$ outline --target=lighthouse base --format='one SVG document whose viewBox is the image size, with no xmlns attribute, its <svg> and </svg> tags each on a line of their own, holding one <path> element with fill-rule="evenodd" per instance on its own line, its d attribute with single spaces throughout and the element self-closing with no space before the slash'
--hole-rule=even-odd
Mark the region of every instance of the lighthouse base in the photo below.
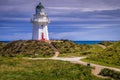
<svg viewBox="0 0 120 80">
<path fill-rule="evenodd" d="M 47 26 L 35 25 L 33 27 L 32 39 L 34 40 L 38 40 L 43 41 L 49 40 L 48 31 L 48 30 Z"/>
</svg>

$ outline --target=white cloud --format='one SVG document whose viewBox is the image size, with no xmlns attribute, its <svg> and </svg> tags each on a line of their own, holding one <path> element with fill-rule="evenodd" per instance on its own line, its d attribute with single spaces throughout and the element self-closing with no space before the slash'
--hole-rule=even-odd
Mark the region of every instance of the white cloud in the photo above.
<svg viewBox="0 0 120 80">
<path fill-rule="evenodd" d="M 13 18 L 15 17 L 10 18 L 12 17 L 3 17 L 5 18 L 1 18 L 1 20 L 8 20 L 21 21 L 30 21 L 30 18 L 26 18 L 22 17 L 24 18 L 20 17 L 22 18 L 18 17 Z"/>
<path fill-rule="evenodd" d="M 120 9 L 120 7 L 116 8 L 111 7 L 107 8 L 108 7 L 104 8 L 94 7 L 95 8 L 85 7 L 46 7 L 47 9 L 51 9 L 51 12 L 53 10 L 62 11 L 60 10 L 64 11 L 68 10 L 67 11 L 69 10 L 70 11 L 75 11 L 76 13 L 76 11 L 89 12 L 97 11 L 110 10 Z"/>
<path fill-rule="evenodd" d="M 79 10 L 81 8 L 75 7 L 47 7 L 48 9 L 61 10 Z"/>
<path fill-rule="evenodd" d="M 108 28 L 112 26 L 118 26 L 118 24 L 61 24 L 57 25 L 49 25 L 52 26 L 54 28 L 55 27 L 59 27 L 57 26 L 67 28 L 69 29 L 72 28 L 76 29 L 75 28 L 79 29 L 77 28 L 84 28 L 93 29 L 91 28 L 95 29 L 99 29 Z"/>
<path fill-rule="evenodd" d="M 76 32 L 69 32 L 57 33 L 51 32 L 50 34 L 50 38 L 53 39 L 63 39 L 78 40 L 120 40 L 120 36 L 119 36 L 118 32 L 115 32 L 118 30 L 110 29 L 105 29 L 101 30 L 100 29 L 96 29 L 92 30 L 79 32 L 74 31 Z M 120 29 L 120 28 L 118 29 L 119 31 Z"/>
<path fill-rule="evenodd" d="M 0 36 L 0 40 L 4 40 L 2 41 L 7 40 L 11 40 L 9 41 L 14 40 L 28 40 L 32 39 L 32 33 L 12 33 L 14 34 L 5 35 L 7 34 L 1 35 Z"/>
<path fill-rule="evenodd" d="M 112 1 L 106 0 L 62 0 L 64 1 L 60 0 L 51 0 L 53 1 L 50 0 L 44 0 L 44 3 L 46 1 L 46 5 L 48 9 L 61 10 L 66 11 L 64 10 L 69 10 L 73 11 L 71 10 L 80 11 L 86 11 L 84 12 L 89 11 L 98 11 L 107 10 L 111 10 L 120 9 L 119 1 L 120 2 L 119 0 L 110 0 Z M 48 6 L 47 4 L 48 2 Z M 52 4 L 49 4 L 50 3 Z"/>
<path fill-rule="evenodd" d="M 66 11 L 64 10 L 74 10 L 79 11 L 77 10 L 84 11 L 89 11 L 104 10 L 109 10 L 120 9 L 119 0 L 110 0 L 112 1 L 106 0 L 51 0 L 53 1 L 49 0 L 41 0 L 41 2 L 42 2 L 45 7 L 45 8 L 49 9 L 60 10 Z M 12 1 L 6 0 L 8 1 L 2 0 L 0 6 L 0 11 L 10 11 L 25 12 L 30 13 L 30 14 L 34 12 L 34 9 L 36 5 L 40 2 L 39 0 L 33 1 L 35 0 L 23 0 L 25 1 L 21 0 L 22 1 L 14 0 L 10 0 Z"/>
<path fill-rule="evenodd" d="M 103 19 L 95 18 L 95 20 L 93 16 L 93 18 L 83 18 L 77 17 L 79 18 L 75 17 L 50 17 L 48 18 L 52 21 L 50 22 L 55 21 L 69 21 L 73 22 L 80 21 L 120 21 L 120 19 L 112 18 L 114 19 L 105 19 L 107 18 Z"/>
<path fill-rule="evenodd" d="M 45 7 L 51 21 L 52 24 L 54 21 L 59 22 L 64 22 L 68 21 L 69 23 L 73 22 L 92 21 L 115 21 L 119 22 L 120 20 L 120 18 L 115 16 L 115 17 L 113 16 L 111 19 L 111 15 L 116 15 L 119 16 L 119 14 L 115 13 L 108 15 L 106 13 L 102 15 L 100 13 L 100 15 L 96 13 L 92 13 L 92 15 L 87 14 L 87 12 L 99 11 L 108 10 L 113 10 L 120 9 L 120 0 L 41 0 L 41 1 Z M 73 26 L 90 29 L 90 30 L 87 31 L 83 30 L 83 32 L 70 32 L 52 33 L 51 31 L 50 36 L 54 38 L 65 39 L 82 40 L 97 40 L 104 39 L 102 40 L 108 39 L 106 40 L 113 39 L 120 39 L 119 34 L 118 36 L 119 28 L 118 30 L 111 28 L 114 30 L 109 30 L 109 26 L 113 26 L 113 27 L 118 25 L 120 24 L 113 24 L 109 22 L 109 24 L 104 24 L 104 22 L 103 23 L 103 24 L 96 23 L 92 24 L 93 23 L 88 24 L 69 24 L 65 26 Z M 26 16 L 28 17 L 28 15 L 32 17 L 32 16 L 35 12 L 35 8 L 36 6 L 39 2 L 39 0 L 1 0 L 0 3 L 0 20 L 5 20 L 26 21 L 30 21 L 30 17 L 28 18 L 23 18 Z M 0 39 L 6 39 L 4 40 L 10 39 L 8 40 L 27 39 L 31 39 L 31 33 L 26 33 L 28 32 L 22 33 L 16 33 L 14 31 L 12 35 L 7 34 L 3 34 L 3 32 L 0 36 Z M 18 17 L 14 18 L 14 16 L 24 16 L 20 18 Z M 20 24 L 16 24 L 12 26 L 19 26 L 18 25 Z M 64 26 L 64 24 L 61 24 L 62 25 L 58 25 L 59 26 Z M 21 29 L 25 29 L 26 28 L 21 27 Z M 59 17 L 54 17 L 54 15 L 57 16 Z M 11 23 L 8 27 L 10 26 L 11 28 Z M 58 26 L 56 25 L 54 25 L 52 26 Z M 16 30 L 12 29 L 15 31 L 18 31 Z M 8 29 L 9 31 L 9 28 L 5 28 Z M 59 16 L 64 16 L 62 17 Z M 1 22 L 0 25 L 2 24 Z M 92 32 L 91 30 L 92 28 Z M 10 17 L 7 17 L 8 16 Z M 66 17 L 67 16 L 69 17 Z M 105 30 L 106 29 L 108 30 Z"/>
<path fill-rule="evenodd" d="M 78 21 L 82 19 L 79 18 L 67 17 L 49 17 L 51 21 Z"/>
</svg>

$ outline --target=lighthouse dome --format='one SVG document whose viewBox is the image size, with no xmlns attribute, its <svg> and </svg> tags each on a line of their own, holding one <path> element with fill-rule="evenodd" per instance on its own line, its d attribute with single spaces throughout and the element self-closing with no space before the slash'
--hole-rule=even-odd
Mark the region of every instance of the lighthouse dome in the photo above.
<svg viewBox="0 0 120 80">
<path fill-rule="evenodd" d="M 41 3 L 41 1 L 36 7 L 36 14 L 41 14 L 39 13 L 44 11 L 44 7 Z"/>
<path fill-rule="evenodd" d="M 44 7 L 41 3 L 41 1 L 36 7 L 36 9 L 44 9 Z"/>
</svg>

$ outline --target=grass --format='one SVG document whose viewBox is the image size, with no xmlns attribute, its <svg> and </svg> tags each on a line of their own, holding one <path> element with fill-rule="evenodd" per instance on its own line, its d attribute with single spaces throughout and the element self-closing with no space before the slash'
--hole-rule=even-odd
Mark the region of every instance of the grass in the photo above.
<svg viewBox="0 0 120 80">
<path fill-rule="evenodd" d="M 116 42 L 115 43 L 110 45 L 110 46 L 103 50 L 99 52 L 93 53 L 87 56 L 87 59 L 91 61 L 95 61 L 95 62 L 110 66 L 114 66 L 115 67 L 120 66 L 120 41 Z"/>
<path fill-rule="evenodd" d="M 103 62 L 91 60 L 86 58 L 87 59 L 83 59 L 81 60 L 87 62 L 97 64 L 110 67 L 120 68 L 120 66 L 119 66 L 112 64 L 108 64 Z"/>
<path fill-rule="evenodd" d="M 29 60 L 13 57 L 14 58 L 8 57 L 0 57 L 0 80 L 106 80 L 104 79 L 98 78 L 92 75 L 90 71 L 91 71 L 90 68 L 76 64 L 74 64 L 67 62 L 60 61 L 48 60 Z"/>
<path fill-rule="evenodd" d="M 5 56 L 10 56 L 12 57 L 15 56 L 13 57 L 17 56 L 32 57 L 52 57 L 54 55 L 54 51 L 50 46 L 48 43 L 38 41 L 32 40 L 26 40 L 28 41 L 22 40 L 17 40 L 19 41 L 14 41 L 7 44 L 3 47 L 1 42 L 0 48 L 1 46 L 0 51 L 0 55 Z M 60 41 L 52 42 L 52 45 L 56 47 L 60 53 L 60 56 L 64 56 L 64 57 L 66 56 L 67 58 L 67 54 L 69 56 L 80 56 L 86 54 L 86 50 L 89 50 L 90 48 L 90 46 L 89 45 L 85 45 L 85 44 L 80 45 L 68 40 L 62 40 Z"/>
<path fill-rule="evenodd" d="M 7 43 L 0 42 L 0 52 L 2 49 L 6 44 Z"/>
<path fill-rule="evenodd" d="M 101 44 L 107 47 L 117 42 L 111 41 L 104 41 L 98 44 Z"/>
<path fill-rule="evenodd" d="M 26 41 L 24 40 L 20 40 L 18 41 L 14 41 L 5 45 L 4 47 L 2 42 L 0 45 L 1 49 L 0 51 L 0 55 L 7 56 L 17 56 L 32 57 L 52 57 L 54 55 L 54 51 L 50 46 L 48 43 L 38 41 L 30 40 Z M 77 56 L 81 56 L 93 53 L 94 52 L 100 51 L 102 49 L 99 46 L 95 45 L 77 44 L 71 41 L 67 40 L 64 40 L 60 41 L 52 42 L 52 46 L 53 45 L 57 48 L 60 53 L 60 55 L 58 56 L 63 57 L 70 57 Z"/>
<path fill-rule="evenodd" d="M 67 53 L 59 54 L 59 57 L 77 57 L 82 55 L 82 53 L 78 52 L 74 53 Z"/>
<path fill-rule="evenodd" d="M 10 57 L 17 56 L 21 56 L 19 55 L 26 57 L 50 57 L 54 55 L 54 51 L 50 46 L 49 44 L 44 42 L 33 40 L 17 40 L 19 41 L 14 41 L 7 44 L 0 50 L 0 55 L 7 56 L 12 56 Z"/>
<path fill-rule="evenodd" d="M 102 51 L 103 49 L 96 44 L 91 45 L 93 44 L 89 45 L 92 47 L 87 51 L 93 53 L 94 53 Z"/>
<path fill-rule="evenodd" d="M 53 45 L 59 50 L 60 54 L 59 56 L 68 57 L 76 56 L 80 56 L 84 54 L 82 53 L 86 53 L 86 51 L 90 49 L 90 46 L 88 45 L 82 44 L 80 45 L 68 40 L 64 40 L 60 42 L 52 42 Z"/>
<path fill-rule="evenodd" d="M 94 45 L 88 45 L 90 48 L 83 51 L 79 50 L 81 51 L 77 51 L 72 53 L 62 53 L 58 55 L 61 57 L 77 57 L 81 56 L 86 55 L 86 56 L 90 54 L 94 54 L 94 53 L 102 51 L 103 49 L 96 44 Z M 78 47 L 79 47 L 79 46 L 78 45 Z"/>
</svg>

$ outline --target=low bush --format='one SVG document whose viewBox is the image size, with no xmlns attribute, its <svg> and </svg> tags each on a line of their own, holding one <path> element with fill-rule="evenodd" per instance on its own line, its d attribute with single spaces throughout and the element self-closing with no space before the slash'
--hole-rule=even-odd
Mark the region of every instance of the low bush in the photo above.
<svg viewBox="0 0 120 80">
<path fill-rule="evenodd" d="M 90 46 L 85 44 L 77 44 L 71 41 L 67 40 L 63 40 L 59 42 L 52 42 L 53 45 L 59 50 L 61 54 L 69 53 L 80 53 L 85 52 L 90 49 Z M 69 55 L 70 54 L 68 54 L 68 55 Z"/>
<path fill-rule="evenodd" d="M 0 52 L 2 49 L 6 44 L 7 43 L 0 42 Z"/>
<path fill-rule="evenodd" d="M 24 41 L 26 40 L 20 40 L 18 41 L 14 41 L 9 43 L 5 46 L 4 46 L 0 52 L 2 56 L 12 56 L 10 57 L 14 56 L 18 56 L 21 55 L 27 57 L 39 57 L 52 56 L 54 54 L 54 50 L 50 47 L 48 43 L 38 41 L 32 40 Z"/>
<path fill-rule="evenodd" d="M 116 80 L 120 80 L 120 72 L 112 70 L 106 68 L 102 70 L 99 74 L 100 75 L 110 77 Z"/>
<path fill-rule="evenodd" d="M 115 43 L 116 42 L 108 41 L 104 41 L 98 44 L 106 45 L 105 46 L 107 47 Z"/>
</svg>

